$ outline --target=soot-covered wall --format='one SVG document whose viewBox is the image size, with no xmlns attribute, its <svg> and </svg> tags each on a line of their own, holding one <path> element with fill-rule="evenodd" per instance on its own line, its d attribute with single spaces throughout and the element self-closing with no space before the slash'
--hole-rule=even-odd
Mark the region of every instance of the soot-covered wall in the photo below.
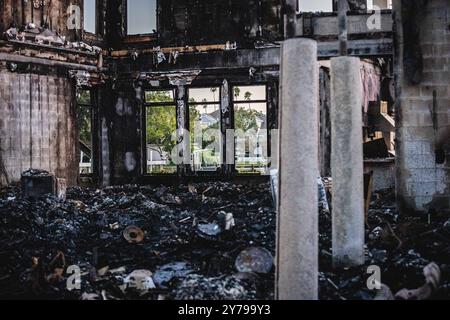
<svg viewBox="0 0 450 320">
<path fill-rule="evenodd" d="M 160 44 L 164 46 L 175 45 L 175 46 L 190 45 L 224 43 L 228 41 L 241 43 L 250 42 L 259 39 L 271 41 L 278 40 L 282 37 L 282 0 L 250 0 L 246 1 L 238 0 L 166 0 L 159 2 L 158 31 Z"/>
</svg>

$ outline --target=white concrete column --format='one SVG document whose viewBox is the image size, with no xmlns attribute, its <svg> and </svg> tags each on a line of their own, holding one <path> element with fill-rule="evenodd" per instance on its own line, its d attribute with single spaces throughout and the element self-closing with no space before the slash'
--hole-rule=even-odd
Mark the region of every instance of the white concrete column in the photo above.
<svg viewBox="0 0 450 320">
<path fill-rule="evenodd" d="M 295 38 L 287 40 L 283 43 L 282 52 L 280 94 L 280 119 L 279 188 L 278 220 L 277 231 L 277 255 L 276 294 L 278 300 L 316 300 L 318 296 L 318 197 L 317 178 L 319 170 L 318 163 L 318 80 L 317 43 L 309 39 Z"/>
<path fill-rule="evenodd" d="M 332 200 L 332 231 L 333 263 L 334 267 L 347 267 L 360 265 L 364 263 L 364 199 L 363 164 L 362 107 L 362 86 L 360 72 L 360 59 L 353 57 L 338 57 L 331 59 L 331 131 L 332 143 L 331 168 L 333 181 Z"/>
</svg>

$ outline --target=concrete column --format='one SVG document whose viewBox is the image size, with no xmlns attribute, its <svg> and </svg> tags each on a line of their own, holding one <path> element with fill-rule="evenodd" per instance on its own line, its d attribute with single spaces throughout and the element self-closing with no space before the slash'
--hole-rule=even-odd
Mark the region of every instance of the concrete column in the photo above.
<svg viewBox="0 0 450 320">
<path fill-rule="evenodd" d="M 332 209 L 333 213 L 332 224 L 333 263 L 335 267 L 347 267 L 360 265 L 364 263 L 364 193 L 363 177 L 362 96 L 362 86 L 360 74 L 360 58 L 348 57 L 338 57 L 331 59 L 331 129 L 332 145 L 331 166 L 333 181 L 333 190 Z"/>
<path fill-rule="evenodd" d="M 280 95 L 280 123 L 281 133 L 280 137 L 279 178 L 279 195 L 277 237 L 277 252 L 276 297 L 281 300 L 316 300 L 318 296 L 318 193 L 317 188 L 318 160 L 318 82 L 317 43 L 313 40 L 296 38 L 287 40 L 282 45 L 282 53 Z"/>
</svg>

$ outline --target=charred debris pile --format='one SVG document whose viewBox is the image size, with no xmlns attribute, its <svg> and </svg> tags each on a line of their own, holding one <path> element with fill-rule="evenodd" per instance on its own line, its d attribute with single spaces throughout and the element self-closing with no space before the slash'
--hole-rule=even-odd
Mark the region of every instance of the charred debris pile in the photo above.
<svg viewBox="0 0 450 320">
<path fill-rule="evenodd" d="M 131 186 L 109 187 L 101 190 L 81 188 L 69 188 L 65 201 L 50 195 L 34 200 L 24 199 L 19 188 L 9 187 L 0 191 L 0 298 L 79 299 L 273 299 L 276 216 L 268 184 L 245 186 L 222 182 L 183 185 L 175 187 Z M 449 298 L 450 217 L 436 213 L 430 216 L 402 217 L 396 211 L 392 192 L 387 191 L 374 194 L 367 221 L 367 247 L 366 266 L 344 270 L 333 269 L 331 263 L 331 215 L 326 211 L 320 211 L 320 299 L 408 299 Z M 367 289 L 367 266 L 378 266 L 381 272 L 382 290 L 374 291 Z M 76 282 L 77 271 L 81 283 Z"/>
<path fill-rule="evenodd" d="M 24 298 L 103 299 L 260 299 L 273 298 L 273 266 L 276 220 L 268 185 L 243 186 L 226 183 L 214 183 L 171 187 L 150 187 L 126 186 L 106 188 L 102 190 L 74 188 L 68 190 L 66 201 L 49 195 L 35 201 L 23 199 L 18 188 L 10 188 L 2 192 L 0 203 L 1 228 L 0 233 L 0 296 Z M 67 281 L 71 275 L 66 272 L 69 266 L 78 266 L 81 270 L 81 289 L 67 290 Z"/>
</svg>

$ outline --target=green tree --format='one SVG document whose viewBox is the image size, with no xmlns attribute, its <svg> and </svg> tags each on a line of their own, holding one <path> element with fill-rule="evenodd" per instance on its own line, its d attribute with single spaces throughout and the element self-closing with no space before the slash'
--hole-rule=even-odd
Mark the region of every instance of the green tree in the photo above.
<svg viewBox="0 0 450 320">
<path fill-rule="evenodd" d="M 252 93 L 247 91 L 248 92 L 245 92 L 244 96 L 244 100 L 249 102 L 249 109 L 251 108 L 250 101 L 251 101 Z"/>
<path fill-rule="evenodd" d="M 213 94 L 213 99 L 215 103 L 216 101 L 216 96 L 217 88 L 215 87 L 213 87 L 210 89 Z"/>
<path fill-rule="evenodd" d="M 91 147 L 92 132 L 91 127 L 91 108 L 87 106 L 79 106 L 77 112 L 77 118 L 79 133 L 79 140 L 90 147 Z"/>
<path fill-rule="evenodd" d="M 238 129 L 242 130 L 245 132 L 252 129 L 256 130 L 260 129 L 258 127 L 257 118 L 263 118 L 265 117 L 263 113 L 253 109 L 247 109 L 243 107 L 237 107 L 235 110 L 235 128 Z"/>
<path fill-rule="evenodd" d="M 238 86 L 234 87 L 233 92 L 234 90 L 234 95 L 236 101 L 240 95 L 240 87 L 236 87 Z"/>
<path fill-rule="evenodd" d="M 165 154 L 170 160 L 171 150 L 175 147 L 176 142 L 172 141 L 172 135 L 177 127 L 176 108 L 174 104 L 174 100 L 169 91 L 149 91 L 145 93 L 145 100 L 149 103 L 168 103 L 168 106 L 155 106 L 147 107 L 147 122 L 146 126 L 147 134 L 147 144 L 156 146 L 161 154 Z"/>
<path fill-rule="evenodd" d="M 89 90 L 81 90 L 77 92 L 77 105 L 78 103 L 77 111 L 77 121 L 79 133 L 79 140 L 90 147 L 92 143 L 91 112 L 91 98 Z"/>
</svg>

